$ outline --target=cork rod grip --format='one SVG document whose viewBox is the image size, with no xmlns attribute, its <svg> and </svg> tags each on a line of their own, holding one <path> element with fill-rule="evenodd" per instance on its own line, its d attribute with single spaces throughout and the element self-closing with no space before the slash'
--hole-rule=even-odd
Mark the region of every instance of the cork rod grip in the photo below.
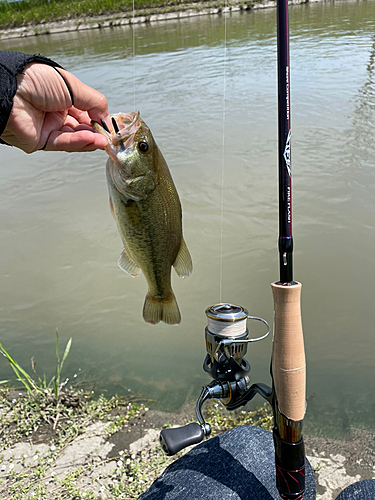
<svg viewBox="0 0 375 500">
<path fill-rule="evenodd" d="M 302 421 L 305 413 L 306 367 L 300 304 L 301 284 L 294 281 L 293 285 L 282 285 L 275 283 L 271 283 L 274 301 L 274 333 L 272 359 L 272 373 L 279 410 L 284 416 L 293 421 Z"/>
</svg>

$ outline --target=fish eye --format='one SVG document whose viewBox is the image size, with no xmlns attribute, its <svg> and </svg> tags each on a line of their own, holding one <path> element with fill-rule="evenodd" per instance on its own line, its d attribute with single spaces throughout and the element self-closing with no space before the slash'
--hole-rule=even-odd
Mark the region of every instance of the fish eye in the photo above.
<svg viewBox="0 0 375 500">
<path fill-rule="evenodd" d="M 148 151 L 149 147 L 147 142 L 143 141 L 142 141 L 138 143 L 138 147 L 141 152 L 144 153 Z"/>
</svg>

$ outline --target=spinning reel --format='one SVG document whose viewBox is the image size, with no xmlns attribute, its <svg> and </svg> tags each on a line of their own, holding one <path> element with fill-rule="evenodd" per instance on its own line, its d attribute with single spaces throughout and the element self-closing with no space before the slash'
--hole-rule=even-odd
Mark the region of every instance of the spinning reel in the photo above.
<svg viewBox="0 0 375 500">
<path fill-rule="evenodd" d="M 246 404 L 258 393 L 272 404 L 273 392 L 269 386 L 261 383 L 251 385 L 249 374 L 251 368 L 249 363 L 244 357 L 247 352 L 247 347 L 250 342 L 260 341 L 269 335 L 270 327 L 264 319 L 248 315 L 248 311 L 240 306 L 223 302 L 207 308 L 205 312 L 209 323 L 205 329 L 205 340 L 207 353 L 202 367 L 213 379 L 211 383 L 203 387 L 196 406 L 197 423 L 191 423 L 181 428 L 164 429 L 160 435 L 160 443 L 165 453 L 170 456 L 175 454 L 187 446 L 198 443 L 211 434 L 211 427 L 204 419 L 202 415 L 202 405 L 206 400 L 214 398 L 220 399 L 223 405 L 230 411 L 236 410 Z M 267 327 L 267 331 L 263 336 L 256 338 L 249 338 L 249 332 L 247 325 L 247 319 L 263 322 Z"/>
</svg>

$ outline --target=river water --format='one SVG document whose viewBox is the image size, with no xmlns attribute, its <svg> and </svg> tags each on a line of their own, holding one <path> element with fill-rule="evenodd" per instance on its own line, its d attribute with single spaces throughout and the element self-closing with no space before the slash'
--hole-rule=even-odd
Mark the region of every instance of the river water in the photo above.
<svg viewBox="0 0 375 500">
<path fill-rule="evenodd" d="M 1 42 L 0 49 L 45 54 L 108 96 L 110 112 L 140 110 L 169 164 L 183 206 L 184 234 L 194 262 L 193 276 L 181 281 L 174 273 L 173 285 L 183 317 L 180 327 L 147 325 L 141 315 L 146 287 L 144 278 L 132 279 L 116 267 L 122 244 L 109 210 L 105 174 L 106 153 L 71 154 L 42 152 L 30 155 L 1 146 L 0 238 L 1 242 L 0 337 L 3 344 L 25 368 L 33 355 L 39 374 L 53 375 L 55 331 L 59 330 L 61 349 L 70 336 L 74 342 L 64 369 L 67 376 L 91 382 L 97 392 L 142 393 L 154 401 L 152 406 L 173 411 L 186 402 L 194 402 L 207 378 L 203 372 L 205 308 L 222 300 L 239 304 L 272 323 L 273 307 L 270 283 L 278 280 L 276 40 L 275 9 L 231 14 L 226 19 L 226 52 L 224 43 L 225 17 L 207 16 L 133 27 L 70 33 Z M 375 428 L 374 305 L 375 273 L 375 153 L 374 140 L 375 98 L 375 1 L 360 2 L 330 2 L 290 7 L 290 19 L 294 257 L 295 278 L 303 283 L 302 306 L 307 362 L 307 394 L 309 398 L 305 431 L 334 437 L 343 435 L 350 425 Z M 252 380 L 270 383 L 269 370 L 272 338 L 253 344 L 246 355 L 252 367 Z M 0 359 L 0 379 L 14 378 L 4 359 Z M 256 337 L 263 332 L 260 324 L 250 332 Z M 221 197 L 224 207 L 221 243 Z M 222 292 L 220 297 L 221 255 L 222 259 Z M 263 403 L 257 396 L 253 404 Z"/>
</svg>

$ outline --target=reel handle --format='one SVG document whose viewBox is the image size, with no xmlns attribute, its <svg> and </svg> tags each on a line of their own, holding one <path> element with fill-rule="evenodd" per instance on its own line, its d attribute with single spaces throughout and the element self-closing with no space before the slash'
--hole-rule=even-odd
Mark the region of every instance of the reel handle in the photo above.
<svg viewBox="0 0 375 500">
<path fill-rule="evenodd" d="M 174 455 L 186 447 L 191 445 L 200 443 L 207 434 L 202 426 L 197 423 L 190 423 L 183 427 L 166 429 L 161 431 L 159 439 L 162 448 L 166 455 L 170 456 Z"/>
</svg>

